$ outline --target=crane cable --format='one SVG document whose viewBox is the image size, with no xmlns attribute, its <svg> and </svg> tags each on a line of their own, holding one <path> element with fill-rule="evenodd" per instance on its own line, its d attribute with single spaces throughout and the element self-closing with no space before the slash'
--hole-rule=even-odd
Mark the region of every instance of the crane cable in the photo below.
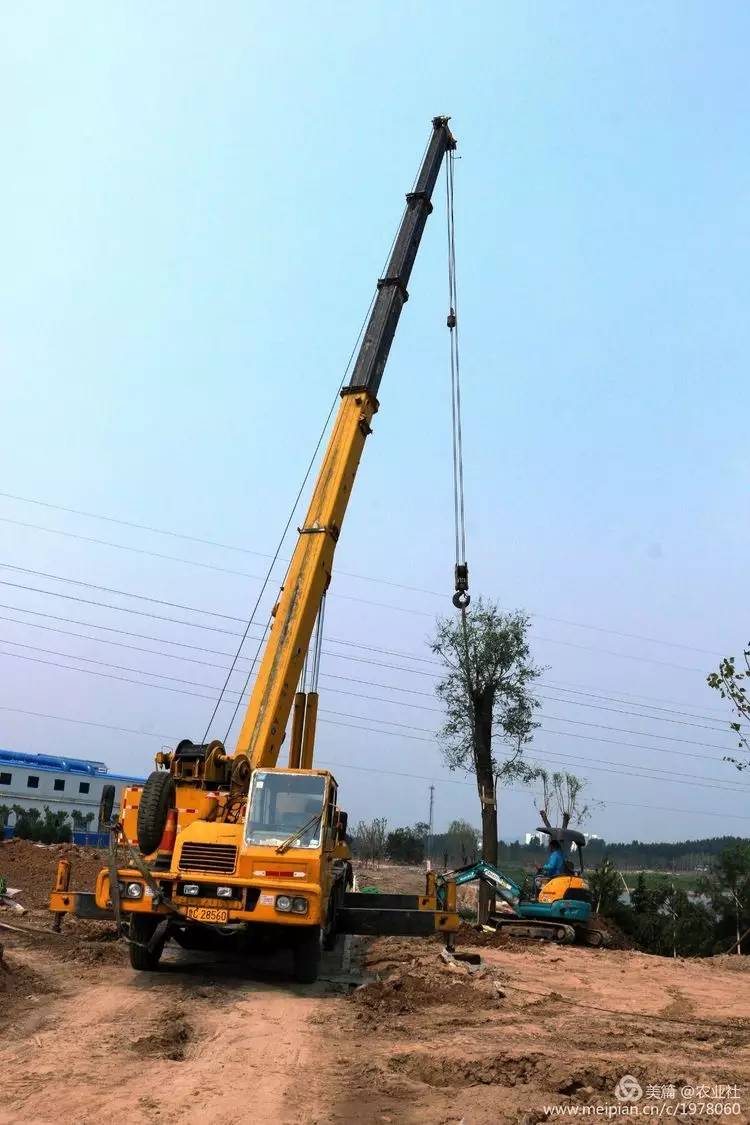
<svg viewBox="0 0 750 1125">
<path fill-rule="evenodd" d="M 447 217 L 449 310 L 447 322 L 450 334 L 451 412 L 452 424 L 453 490 L 455 546 L 455 590 L 452 600 L 455 607 L 464 613 L 471 600 L 468 590 L 468 567 L 466 559 L 466 540 L 461 403 L 460 366 L 458 328 L 458 307 L 455 250 L 454 187 L 454 154 L 450 150 L 446 155 L 446 209 Z"/>
</svg>

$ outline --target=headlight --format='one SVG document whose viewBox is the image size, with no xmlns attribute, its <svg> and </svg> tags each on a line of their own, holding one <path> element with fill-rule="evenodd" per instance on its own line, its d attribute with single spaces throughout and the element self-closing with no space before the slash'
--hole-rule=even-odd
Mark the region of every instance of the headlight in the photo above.
<svg viewBox="0 0 750 1125">
<path fill-rule="evenodd" d="M 283 895 L 279 895 L 276 899 L 275 906 L 278 911 L 283 912 L 291 912 L 293 904 L 292 900 L 289 896 Z"/>
<path fill-rule="evenodd" d="M 126 890 L 126 896 L 130 899 L 140 899 L 143 895 L 143 884 L 134 882 L 128 884 Z"/>
<path fill-rule="evenodd" d="M 308 909 L 308 903 L 306 899 L 301 897 L 295 897 L 292 902 L 292 910 L 294 913 L 303 914 L 307 913 Z"/>
<path fill-rule="evenodd" d="M 199 886 L 196 884 L 184 884 L 182 889 L 182 893 L 187 896 L 197 896 L 199 893 Z"/>
<path fill-rule="evenodd" d="M 228 886 L 218 886 L 216 889 L 216 893 L 217 897 L 224 898 L 231 898 L 233 892 L 232 887 Z"/>
</svg>

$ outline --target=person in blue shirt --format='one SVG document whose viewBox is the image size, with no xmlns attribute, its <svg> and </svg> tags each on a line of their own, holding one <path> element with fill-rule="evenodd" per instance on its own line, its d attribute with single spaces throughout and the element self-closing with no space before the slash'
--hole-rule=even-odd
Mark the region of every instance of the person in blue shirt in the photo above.
<svg viewBox="0 0 750 1125">
<path fill-rule="evenodd" d="M 565 869 L 565 862 L 560 843 L 553 839 L 550 843 L 550 853 L 547 860 L 540 870 L 540 874 L 549 879 L 563 874 Z"/>
</svg>

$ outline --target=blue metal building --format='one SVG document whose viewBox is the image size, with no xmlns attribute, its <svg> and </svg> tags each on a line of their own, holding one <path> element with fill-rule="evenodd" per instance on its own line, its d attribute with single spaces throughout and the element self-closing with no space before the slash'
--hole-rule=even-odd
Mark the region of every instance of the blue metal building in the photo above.
<svg viewBox="0 0 750 1125">
<path fill-rule="evenodd" d="M 122 788 L 131 784 L 142 784 L 143 778 L 109 772 L 104 762 L 0 749 L 0 808 L 12 809 L 14 805 L 27 809 L 36 808 L 43 814 L 46 806 L 53 812 L 66 811 L 75 827 L 72 815 L 76 811 L 84 820 L 90 817 L 88 823 L 95 832 L 100 799 L 104 785 L 110 784 L 115 786 L 115 807 L 117 809 Z M 12 828 L 16 815 L 10 811 L 7 824 Z"/>
</svg>

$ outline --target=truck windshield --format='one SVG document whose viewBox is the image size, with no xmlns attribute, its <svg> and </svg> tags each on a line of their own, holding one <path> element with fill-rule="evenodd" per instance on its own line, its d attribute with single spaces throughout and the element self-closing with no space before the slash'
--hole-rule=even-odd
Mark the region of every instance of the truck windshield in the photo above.
<svg viewBox="0 0 750 1125">
<path fill-rule="evenodd" d="M 318 847 L 320 843 L 325 791 L 325 778 L 321 776 L 264 771 L 254 772 L 251 785 L 245 834 L 245 842 L 277 847 L 297 830 L 305 826 L 305 830 L 288 845 L 293 848 L 307 848 Z"/>
</svg>

